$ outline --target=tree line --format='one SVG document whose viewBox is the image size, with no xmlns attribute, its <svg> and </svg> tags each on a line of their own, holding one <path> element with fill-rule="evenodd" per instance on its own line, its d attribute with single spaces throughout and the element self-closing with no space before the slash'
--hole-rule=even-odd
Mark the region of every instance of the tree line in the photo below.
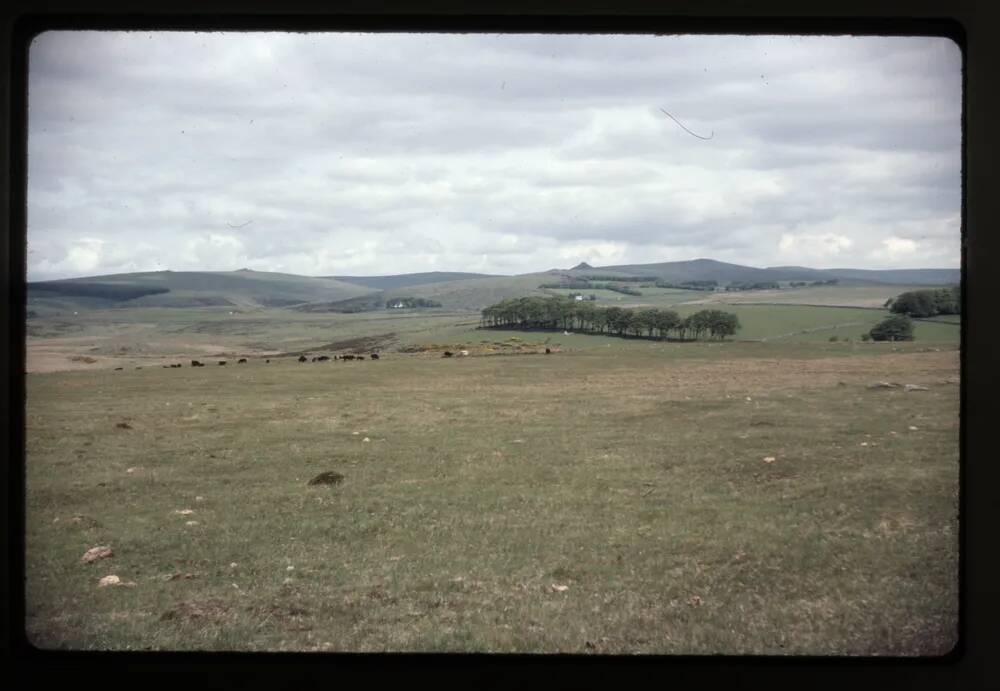
<svg viewBox="0 0 1000 691">
<path fill-rule="evenodd" d="M 921 318 L 945 314 L 960 314 L 960 287 L 956 285 L 949 288 L 921 290 L 906 292 L 886 302 L 892 312 L 915 318 Z"/>
<path fill-rule="evenodd" d="M 561 297 L 524 297 L 507 299 L 483 309 L 480 328 L 531 329 L 571 329 L 580 332 L 628 337 L 689 340 L 707 337 L 720 340 L 735 333 L 741 327 L 737 315 L 717 310 L 703 310 L 683 318 L 672 310 L 652 308 L 599 307 L 589 302 L 576 301 Z"/>
</svg>

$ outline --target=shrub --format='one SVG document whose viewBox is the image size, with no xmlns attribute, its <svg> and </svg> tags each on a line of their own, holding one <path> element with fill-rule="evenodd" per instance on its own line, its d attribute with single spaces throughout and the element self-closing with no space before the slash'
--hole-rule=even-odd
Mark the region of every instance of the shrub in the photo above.
<svg viewBox="0 0 1000 691">
<path fill-rule="evenodd" d="M 838 341 L 838 336 L 836 335 L 831 335 L 828 340 L 831 342 L 835 342 Z"/>
<path fill-rule="evenodd" d="M 913 340 L 913 329 L 912 320 L 907 315 L 892 315 L 875 326 L 869 333 L 872 340 L 879 341 L 892 341 Z"/>
<path fill-rule="evenodd" d="M 866 342 L 869 341 L 871 337 L 870 334 L 866 332 L 861 335 L 861 339 Z"/>
</svg>

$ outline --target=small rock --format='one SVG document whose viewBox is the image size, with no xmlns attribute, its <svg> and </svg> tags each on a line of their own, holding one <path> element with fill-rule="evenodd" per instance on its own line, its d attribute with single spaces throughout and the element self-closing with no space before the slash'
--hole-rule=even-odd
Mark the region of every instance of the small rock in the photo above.
<svg viewBox="0 0 1000 691">
<path fill-rule="evenodd" d="M 292 565 L 290 565 L 286 567 L 287 572 L 288 571 L 292 571 L 296 568 Z"/>
<path fill-rule="evenodd" d="M 365 437 L 362 441 L 363 442 L 369 442 L 371 441 L 369 437 Z"/>
<path fill-rule="evenodd" d="M 138 468 L 134 467 L 131 467 L 126 470 L 127 475 L 128 474 L 131 474 L 135 472 Z"/>
<path fill-rule="evenodd" d="M 870 389 L 887 388 L 897 388 L 900 386 L 894 383 L 888 382 L 879 382 L 870 385 L 866 388 Z"/>
<path fill-rule="evenodd" d="M 239 565 L 235 562 L 232 562 L 230 565 L 231 568 L 235 568 Z"/>
<path fill-rule="evenodd" d="M 918 431 L 918 427 L 912 425 L 907 428 L 911 431 Z"/>
<path fill-rule="evenodd" d="M 767 456 L 763 458 L 763 462 L 768 463 L 773 463 L 776 459 L 775 457 L 771 456 Z"/>
<path fill-rule="evenodd" d="M 745 400 L 748 402 L 752 401 L 752 398 L 748 396 L 747 396 Z"/>
<path fill-rule="evenodd" d="M 868 446 L 868 442 L 861 442 L 859 446 L 866 447 Z"/>
<path fill-rule="evenodd" d="M 351 435 L 356 435 L 354 436 L 360 435 L 360 433 L 356 431 L 351 433 L 353 434 Z"/>
<path fill-rule="evenodd" d="M 119 577 L 116 575 L 108 575 L 99 579 L 99 587 L 104 587 L 113 585 L 117 585 L 121 582 Z"/>
<path fill-rule="evenodd" d="M 283 584 L 287 585 L 293 583 L 293 579 L 289 577 L 284 579 Z"/>
<path fill-rule="evenodd" d="M 913 384 L 906 384 L 903 388 L 907 391 L 926 391 L 930 389 L 925 386 Z"/>
<path fill-rule="evenodd" d="M 566 585 L 556 584 L 552 584 L 551 588 L 555 591 L 558 592 L 564 592 L 568 590 L 570 588 Z"/>
<path fill-rule="evenodd" d="M 199 524 L 198 521 L 192 521 L 187 521 L 186 524 L 188 526 L 195 526 Z"/>
<path fill-rule="evenodd" d="M 180 510 L 176 510 L 175 513 L 181 515 L 189 515 L 194 513 L 195 512 L 191 509 L 186 509 L 188 508 Z"/>
<path fill-rule="evenodd" d="M 204 497 L 200 496 L 196 496 L 195 499 L 195 501 L 201 502 L 199 501 L 204 501 Z"/>
<path fill-rule="evenodd" d="M 696 596 L 692 596 L 689 600 L 689 604 L 693 606 L 699 606 L 701 605 L 703 601 L 702 600 L 699 596 L 695 595 Z"/>
<path fill-rule="evenodd" d="M 99 559 L 113 556 L 113 552 L 110 546 L 98 546 L 88 550 L 81 558 L 81 562 L 85 563 L 89 563 Z"/>
</svg>

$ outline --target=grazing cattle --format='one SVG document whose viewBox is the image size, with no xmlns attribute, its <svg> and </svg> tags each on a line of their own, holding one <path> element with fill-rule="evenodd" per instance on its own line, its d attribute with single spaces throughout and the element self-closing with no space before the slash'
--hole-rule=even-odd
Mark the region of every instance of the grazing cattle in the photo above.
<svg viewBox="0 0 1000 691">
<path fill-rule="evenodd" d="M 238 360 L 238 364 L 245 364 L 248 362 L 246 358 L 241 358 Z"/>
<path fill-rule="evenodd" d="M 123 367 L 118 367 L 114 368 L 115 370 L 116 371 L 123 370 Z"/>
<path fill-rule="evenodd" d="M 269 358 L 268 360 L 267 358 L 265 361 L 266 364 L 269 364 L 270 362 Z"/>
<path fill-rule="evenodd" d="M 547 347 L 545 349 L 545 354 L 551 354 L 551 349 Z"/>
<path fill-rule="evenodd" d="M 221 365 L 226 365 L 226 361 L 219 361 L 218 364 Z"/>
<path fill-rule="evenodd" d="M 324 361 L 329 361 L 330 358 L 327 356 L 319 356 L 317 359 L 317 361 L 323 362 Z"/>
<path fill-rule="evenodd" d="M 192 360 L 191 362 L 191 366 L 194 367 L 200 367 L 205 366 L 200 362 L 196 360 Z"/>
<path fill-rule="evenodd" d="M 298 362 L 302 363 L 307 361 L 307 359 L 304 355 L 300 355 L 299 359 L 298 357 Z"/>
<path fill-rule="evenodd" d="M 378 353 L 372 353 L 370 357 L 373 360 L 379 360 L 380 357 Z"/>
<path fill-rule="evenodd" d="M 363 355 L 358 355 L 357 358 L 357 360 L 365 360 L 365 356 Z"/>
<path fill-rule="evenodd" d="M 453 357 L 454 354 L 450 351 L 444 351 L 443 356 L 443 357 L 448 358 Z"/>
<path fill-rule="evenodd" d="M 352 355 L 344 355 L 340 358 L 343 360 L 354 360 L 356 356 Z"/>
<path fill-rule="evenodd" d="M 170 367 L 173 368 L 182 368 L 182 364 L 178 363 L 176 364 L 171 364 Z"/>
</svg>

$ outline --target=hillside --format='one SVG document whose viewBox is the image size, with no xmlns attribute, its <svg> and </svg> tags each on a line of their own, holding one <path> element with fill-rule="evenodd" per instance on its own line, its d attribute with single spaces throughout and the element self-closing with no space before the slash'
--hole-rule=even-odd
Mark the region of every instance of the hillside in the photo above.
<svg viewBox="0 0 1000 691">
<path fill-rule="evenodd" d="M 445 272 L 435 271 L 430 272 L 377 276 L 339 276 L 325 277 L 331 279 L 379 290 L 394 290 L 406 287 L 480 278 L 504 278 L 497 275 L 461 272 Z"/>
<path fill-rule="evenodd" d="M 292 307 L 305 312 L 356 312 L 382 309 L 385 299 L 410 297 L 435 300 L 446 310 L 479 310 L 506 298 L 559 293 L 539 286 L 594 276 L 645 277 L 679 283 L 690 281 L 717 281 L 721 287 L 731 282 L 840 281 L 839 290 L 852 286 L 878 288 L 877 294 L 852 296 L 880 302 L 908 288 L 959 281 L 961 273 L 956 269 L 888 270 L 884 271 L 844 269 L 819 270 L 802 267 L 758 268 L 704 259 L 690 261 L 592 267 L 582 262 L 572 269 L 509 276 L 456 272 L 437 272 L 359 277 L 313 277 L 246 270 L 223 272 L 166 271 L 96 276 L 28 284 L 28 308 L 40 315 L 72 311 L 132 307 L 202 307 L 275 308 Z M 741 301 L 788 301 L 841 304 L 846 295 L 818 295 L 815 291 L 792 295 L 792 289 L 783 288 L 780 298 L 774 293 L 746 295 Z M 670 300 L 677 302 L 708 298 L 704 294 L 660 295 L 664 290 L 645 288 L 640 302 Z"/>
<path fill-rule="evenodd" d="M 730 282 L 813 281 L 823 281 L 835 278 L 842 281 L 921 285 L 930 285 L 956 283 L 960 281 L 961 269 L 907 269 L 885 270 L 841 269 L 814 269 L 806 267 L 786 266 L 759 268 L 728 263 L 707 259 L 697 259 L 688 261 L 594 267 L 586 270 L 570 269 L 564 273 L 577 274 L 598 272 L 637 276 L 653 276 L 674 282 L 698 280 L 714 280 L 722 284 Z"/>
<path fill-rule="evenodd" d="M 342 300 L 373 292 L 370 288 L 331 279 L 277 273 L 240 270 L 231 272 L 204 272 L 168 271 L 107 275 L 27 284 L 29 307 L 36 304 L 43 309 L 48 305 L 62 309 L 87 309 L 117 307 L 135 307 L 260 306 L 274 307 L 320 301 Z"/>
</svg>

